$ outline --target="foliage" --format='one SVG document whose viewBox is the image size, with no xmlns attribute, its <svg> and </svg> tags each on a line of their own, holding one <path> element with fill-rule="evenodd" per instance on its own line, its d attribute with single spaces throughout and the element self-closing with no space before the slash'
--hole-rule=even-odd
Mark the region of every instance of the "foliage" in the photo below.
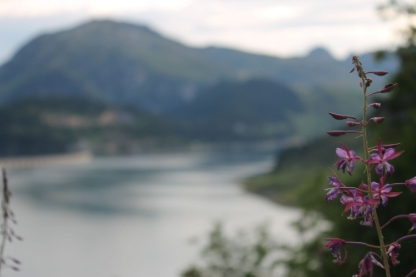
<svg viewBox="0 0 416 277">
<path fill-rule="evenodd" d="M 75 98 L 65 99 L 34 99 L 17 103 L 0 109 L 0 126 L 2 133 L 0 140 L 0 156 L 27 155 L 35 155 L 53 153 L 60 153 L 77 150 L 84 150 L 77 147 L 85 147 L 96 154 L 129 153 L 141 150 L 144 146 L 149 149 L 157 147 L 159 148 L 183 144 L 176 136 L 177 130 L 167 121 L 140 111 L 135 108 L 110 106 L 105 104 Z"/>
<path fill-rule="evenodd" d="M 186 106 L 183 106 L 169 113 L 189 128 L 189 136 L 203 140 L 214 141 L 235 140 L 274 139 L 277 137 L 286 137 L 295 133 L 296 129 L 294 125 L 292 114 L 296 113 L 300 116 L 305 110 L 303 103 L 292 89 L 270 80 L 257 78 L 249 80 L 245 82 L 235 82 L 223 81 L 216 85 L 207 89 Z"/>
<path fill-rule="evenodd" d="M 274 240 L 265 226 L 258 227 L 255 232 L 249 233 L 242 231 L 235 236 L 231 236 L 227 235 L 222 224 L 217 223 L 209 235 L 208 240 L 201 253 L 201 264 L 191 266 L 182 273 L 182 277 L 268 277 L 275 276 L 279 267 L 278 256 L 281 249 Z"/>
<path fill-rule="evenodd" d="M 403 38 L 404 38 L 406 47 L 415 46 L 416 42 L 416 26 L 414 21 L 416 14 L 416 8 L 414 0 L 390 0 L 385 3 L 379 6 L 378 9 L 382 18 L 389 20 L 405 20 L 407 25 L 401 31 Z"/>
<path fill-rule="evenodd" d="M 325 145 L 328 139 L 320 139 L 300 149 L 287 150 L 281 157 L 279 168 L 276 172 L 268 175 L 270 182 L 254 180 L 249 181 L 248 187 L 261 190 L 267 184 L 268 191 L 278 194 L 286 187 L 291 188 L 283 191 L 283 200 L 288 195 L 292 204 L 317 211 L 333 226 L 330 232 L 324 232 L 315 239 L 304 244 L 297 250 L 299 254 L 312 258 L 318 253 L 326 252 L 323 248 L 323 237 L 342 237 L 349 241 L 358 238 L 377 244 L 377 238 L 368 228 L 361 226 L 356 227 L 356 222 L 347 220 L 339 216 L 343 210 L 332 203 L 322 205 L 323 198 L 321 190 L 327 183 L 321 173 L 313 173 L 318 167 L 322 171 L 327 163 L 329 158 L 314 154 L 319 152 L 324 153 L 330 145 Z M 416 83 L 416 47 L 409 42 L 409 45 L 398 50 L 397 55 L 400 61 L 400 71 L 394 75 L 391 81 L 400 85 L 391 93 L 389 99 L 381 99 L 381 113 L 386 114 L 386 119 L 381 126 L 381 130 L 370 130 L 373 134 L 370 140 L 374 146 L 380 135 L 384 138 L 383 142 L 389 143 L 401 142 L 399 149 L 405 149 L 405 153 L 398 159 L 394 161 L 395 173 L 389 180 L 390 183 L 401 182 L 410 178 L 414 175 L 414 157 L 416 157 L 416 146 L 414 139 L 416 124 L 416 101 L 415 97 Z M 365 254 L 365 249 L 354 248 L 354 251 L 349 251 L 348 259 L 341 269 L 328 258 L 318 260 L 316 267 L 312 270 L 304 264 L 288 263 L 290 274 L 313 277 L 338 276 L 342 277 L 351 276 L 351 272 L 356 272 L 358 263 Z M 400 200 L 392 198 L 388 208 L 382 208 L 380 221 L 384 223 L 397 214 L 403 214 L 416 211 L 416 203 L 414 199 L 414 195 L 404 194 Z M 401 265 L 392 269 L 392 276 L 406 276 L 414 267 L 414 248 L 415 242 L 411 241 L 403 245 L 400 254 Z M 397 221 L 387 229 L 384 235 L 387 242 L 391 242 L 401 236 L 405 235 L 411 226 L 408 222 Z M 346 186 L 362 182 L 361 178 L 357 176 L 343 176 L 342 181 Z M 281 179 L 286 180 L 293 179 L 288 187 Z M 289 177 L 284 175 L 287 170 L 292 172 Z M 301 180 L 295 177 L 300 175 L 305 176 Z M 334 154 L 331 162 L 336 162 Z M 315 159 L 315 163 L 311 163 L 311 159 Z M 363 171 L 359 167 L 357 171 Z M 294 194 L 297 197 L 289 197 Z M 375 271 L 376 277 L 379 271 Z"/>
</svg>

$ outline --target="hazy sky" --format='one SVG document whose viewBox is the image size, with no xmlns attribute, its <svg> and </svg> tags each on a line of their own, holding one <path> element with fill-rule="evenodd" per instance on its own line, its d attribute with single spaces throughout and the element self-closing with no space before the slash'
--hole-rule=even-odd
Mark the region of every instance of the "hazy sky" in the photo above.
<svg viewBox="0 0 416 277">
<path fill-rule="evenodd" d="M 290 56 L 303 55 L 316 46 L 325 46 L 337 57 L 343 57 L 352 52 L 356 53 L 383 48 L 393 49 L 400 41 L 395 24 L 381 20 L 375 8 L 388 0 L 227 0 L 75 0 L 68 1 L 54 0 L 0 0 L 0 62 L 9 59 L 20 46 L 39 34 L 69 28 L 93 18 L 109 18 L 147 25 L 166 36 L 179 40 L 186 44 L 196 46 L 214 45 L 237 48 L 243 50 L 280 56 Z"/>
</svg>

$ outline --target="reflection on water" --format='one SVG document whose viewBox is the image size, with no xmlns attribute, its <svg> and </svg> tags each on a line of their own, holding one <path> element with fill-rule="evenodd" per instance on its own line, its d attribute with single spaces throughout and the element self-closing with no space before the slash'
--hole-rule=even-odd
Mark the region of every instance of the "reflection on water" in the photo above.
<svg viewBox="0 0 416 277">
<path fill-rule="evenodd" d="M 238 185 L 238 179 L 249 175 L 268 170 L 272 165 L 272 156 L 267 153 L 252 151 L 248 152 L 225 152 L 185 153 L 144 155 L 133 157 L 95 159 L 88 165 L 43 168 L 11 171 L 9 177 L 13 193 L 12 206 L 20 223 L 16 228 L 24 238 L 24 242 L 8 245 L 6 251 L 23 261 L 22 271 L 18 273 L 7 272 L 7 276 L 47 277 L 65 277 L 132 276 L 167 277 L 179 276 L 179 272 L 196 259 L 197 249 L 187 243 L 191 237 L 206 235 L 216 221 L 222 220 L 229 229 L 252 228 L 258 224 L 268 221 L 279 240 L 295 239 L 288 225 L 299 213 L 295 210 L 277 206 L 241 190 Z"/>
</svg>

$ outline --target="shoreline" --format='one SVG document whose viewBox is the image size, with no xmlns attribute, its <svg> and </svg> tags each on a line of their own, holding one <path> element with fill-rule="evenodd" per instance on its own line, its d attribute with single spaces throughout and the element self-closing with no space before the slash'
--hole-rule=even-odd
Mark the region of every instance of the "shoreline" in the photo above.
<svg viewBox="0 0 416 277">
<path fill-rule="evenodd" d="M 60 154 L 37 155 L 35 156 L 20 156 L 16 157 L 0 158 L 0 166 L 6 169 L 21 169 L 32 168 L 42 166 L 68 165 L 73 164 L 82 164 L 87 163 L 91 161 L 93 157 L 92 153 L 89 151 L 80 151 L 80 152 Z"/>
</svg>

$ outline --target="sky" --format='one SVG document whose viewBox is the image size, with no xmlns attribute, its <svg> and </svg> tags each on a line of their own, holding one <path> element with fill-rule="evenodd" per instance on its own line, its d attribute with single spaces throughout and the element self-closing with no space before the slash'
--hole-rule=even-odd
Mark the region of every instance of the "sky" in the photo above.
<svg viewBox="0 0 416 277">
<path fill-rule="evenodd" d="M 229 47 L 245 51 L 272 55 L 281 57 L 304 56 L 314 47 L 321 46 L 326 48 L 337 58 L 342 59 L 352 53 L 356 54 L 383 49 L 393 49 L 402 42 L 398 32 L 400 23 L 382 20 L 377 12 L 376 8 L 388 0 L 241 0 L 73 0 L 69 1 L 53 0 L 0 0 L 0 63 L 7 61 L 23 45 L 38 35 L 68 29 L 92 19 L 111 19 L 146 25 L 163 35 L 191 46 L 201 47 L 210 45 Z"/>
</svg>

